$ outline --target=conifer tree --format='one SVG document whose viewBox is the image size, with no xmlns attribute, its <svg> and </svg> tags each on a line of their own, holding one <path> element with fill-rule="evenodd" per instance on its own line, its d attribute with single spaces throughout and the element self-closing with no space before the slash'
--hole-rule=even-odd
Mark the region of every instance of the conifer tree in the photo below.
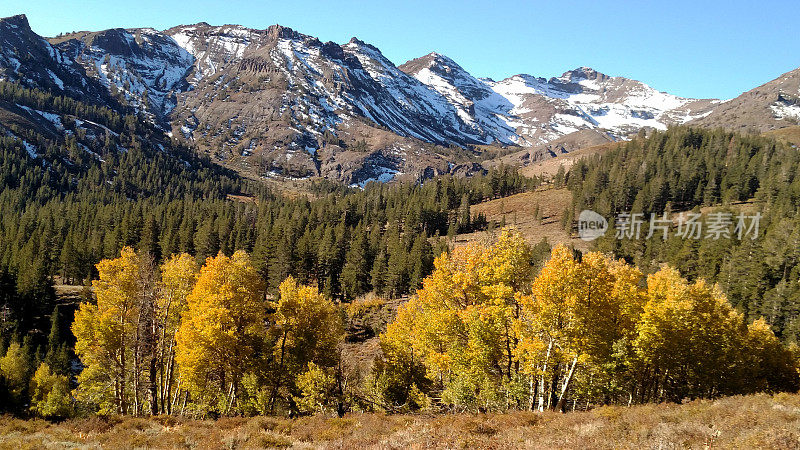
<svg viewBox="0 0 800 450">
<path fill-rule="evenodd" d="M 342 269 L 342 289 L 345 299 L 353 299 L 367 292 L 369 288 L 370 276 L 370 267 L 368 261 L 368 243 L 366 234 L 363 229 L 360 227 L 355 229 L 353 239 L 347 252 L 344 265 Z"/>
<path fill-rule="evenodd" d="M 70 374 L 70 366 L 68 349 L 60 330 L 60 325 L 61 319 L 59 307 L 56 306 L 51 314 L 51 323 L 50 332 L 48 338 L 47 351 L 44 362 L 48 365 L 48 370 L 52 371 L 57 375 L 66 375 Z"/>
</svg>

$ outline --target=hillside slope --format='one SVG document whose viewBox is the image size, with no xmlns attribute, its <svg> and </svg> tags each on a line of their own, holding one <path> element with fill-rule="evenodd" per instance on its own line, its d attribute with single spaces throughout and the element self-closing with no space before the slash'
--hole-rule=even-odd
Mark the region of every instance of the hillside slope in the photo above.
<svg viewBox="0 0 800 450">
<path fill-rule="evenodd" d="M 707 127 L 721 127 L 736 131 L 747 131 L 762 132 L 797 125 L 800 118 L 800 68 L 786 73 L 735 98 L 722 103 L 717 107 L 709 115 L 693 121 L 689 124 Z"/>
</svg>

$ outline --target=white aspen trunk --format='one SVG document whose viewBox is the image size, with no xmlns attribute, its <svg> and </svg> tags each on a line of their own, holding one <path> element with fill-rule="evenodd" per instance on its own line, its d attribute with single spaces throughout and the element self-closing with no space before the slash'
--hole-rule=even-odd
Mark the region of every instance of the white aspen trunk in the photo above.
<svg viewBox="0 0 800 450">
<path fill-rule="evenodd" d="M 538 397 L 539 395 L 538 404 L 538 411 L 543 412 L 545 408 L 546 378 L 550 354 L 552 349 L 553 343 L 552 338 L 548 345 L 547 351 L 543 365 L 542 372 L 540 378 L 540 383 Z"/>
<path fill-rule="evenodd" d="M 175 395 L 172 397 L 172 401 L 170 405 L 169 404 L 169 409 L 168 414 L 172 414 L 172 413 L 175 409 L 175 404 L 177 403 L 179 396 L 181 383 L 181 379 L 179 377 L 175 391 Z"/>
<path fill-rule="evenodd" d="M 564 406 L 565 397 L 568 390 L 571 382 L 573 378 L 576 367 L 578 360 L 577 354 L 573 359 L 571 366 L 562 386 L 561 392 L 556 407 L 557 410 L 563 410 Z"/>
</svg>

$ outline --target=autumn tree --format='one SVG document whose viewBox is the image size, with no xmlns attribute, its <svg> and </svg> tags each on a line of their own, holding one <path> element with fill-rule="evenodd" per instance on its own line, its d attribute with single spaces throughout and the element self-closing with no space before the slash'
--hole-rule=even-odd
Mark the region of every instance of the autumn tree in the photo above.
<svg viewBox="0 0 800 450">
<path fill-rule="evenodd" d="M 487 248 L 477 244 L 458 247 L 450 254 L 442 254 L 435 260 L 433 273 L 424 280 L 422 289 L 398 313 L 398 317 L 381 337 L 381 344 L 387 360 L 383 367 L 388 381 L 387 398 L 396 402 L 405 401 L 414 386 L 421 388 L 425 383 L 419 379 L 417 368 L 422 363 L 434 391 L 440 391 L 443 400 L 460 408 L 486 407 L 497 404 L 507 405 L 516 401 L 510 393 L 520 381 L 513 351 L 517 344 L 513 326 L 514 317 L 520 312 L 516 294 L 527 292 L 533 275 L 531 249 L 518 233 L 506 229 L 493 247 Z M 404 376 L 407 384 L 401 385 Z"/>
<path fill-rule="evenodd" d="M 99 279 L 94 281 L 96 304 L 86 302 L 81 304 L 75 315 L 72 330 L 76 338 L 75 351 L 85 367 L 78 377 L 78 398 L 98 406 L 103 413 L 130 413 L 133 400 L 133 378 L 139 376 L 133 369 L 133 361 L 136 348 L 133 344 L 137 334 L 137 320 L 139 313 L 139 258 L 132 248 L 122 248 L 120 258 L 101 261 L 97 266 Z"/>
<path fill-rule="evenodd" d="M 191 256 L 185 253 L 178 255 L 174 255 L 161 266 L 161 279 L 158 290 L 157 318 L 159 383 L 161 413 L 171 413 L 177 399 L 176 392 L 180 387 L 174 384 L 176 379 L 175 364 L 175 335 L 180 325 L 181 316 L 187 308 L 187 298 L 193 289 L 198 277 L 199 269 L 195 259 Z"/>
<path fill-rule="evenodd" d="M 538 376 L 538 410 L 548 407 L 562 409 L 577 370 L 583 367 L 597 368 L 610 363 L 615 343 L 624 338 L 629 338 L 642 307 L 642 298 L 637 286 L 641 273 L 619 261 L 614 261 L 599 253 L 589 253 L 578 259 L 573 251 L 562 245 L 553 250 L 552 255 L 533 284 L 531 296 L 522 296 L 523 315 L 516 325 L 522 339 L 517 353 L 527 371 Z"/>
<path fill-rule="evenodd" d="M 645 382 L 640 388 L 641 400 L 666 400 L 679 401 L 684 398 L 715 397 L 720 395 L 767 390 L 796 390 L 798 380 L 792 356 L 777 340 L 772 332 L 763 320 L 759 320 L 747 327 L 741 314 L 734 310 L 717 286 L 712 286 L 701 280 L 691 284 L 674 269 L 667 267 L 648 277 L 647 300 L 641 319 L 637 325 L 637 334 L 634 344 L 637 355 L 644 362 Z"/>
<path fill-rule="evenodd" d="M 280 297 L 271 306 L 275 312 L 270 316 L 271 327 L 269 331 L 269 354 L 271 359 L 270 382 L 272 386 L 270 396 L 270 410 L 273 411 L 277 400 L 281 397 L 292 403 L 294 397 L 300 396 L 303 388 L 296 385 L 297 377 L 306 372 L 304 380 L 307 388 L 312 379 L 319 379 L 320 372 L 337 366 L 339 359 L 338 347 L 344 336 L 342 321 L 339 308 L 329 299 L 322 295 L 316 287 L 300 285 L 294 278 L 288 277 L 280 286 Z"/>
<path fill-rule="evenodd" d="M 30 384 L 31 400 L 30 411 L 41 417 L 51 419 L 69 417 L 73 412 L 73 407 L 68 377 L 64 375 L 60 375 L 52 372 L 46 363 L 41 363 L 31 380 Z"/>
<path fill-rule="evenodd" d="M 190 394 L 193 402 L 203 409 L 225 413 L 238 408 L 237 397 L 242 388 L 242 381 L 245 374 L 256 367 L 266 331 L 265 324 L 267 305 L 265 298 L 265 285 L 245 252 L 237 251 L 231 258 L 222 254 L 207 259 L 201 270 L 195 286 L 186 299 L 186 308 L 181 317 L 181 323 L 176 335 L 176 359 L 182 384 Z"/>
<path fill-rule="evenodd" d="M 5 398 L 4 404 L 0 408 L 10 412 L 17 410 L 25 404 L 29 394 L 28 387 L 28 383 L 34 366 L 31 360 L 31 350 L 28 342 L 22 344 L 18 341 L 12 341 L 6 350 L 5 355 L 0 358 L 0 389 L 4 390 Z"/>
</svg>

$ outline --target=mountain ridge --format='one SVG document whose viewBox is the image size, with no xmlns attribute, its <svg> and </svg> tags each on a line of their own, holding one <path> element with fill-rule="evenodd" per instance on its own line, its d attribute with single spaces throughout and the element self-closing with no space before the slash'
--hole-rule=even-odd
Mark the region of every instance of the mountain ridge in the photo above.
<svg viewBox="0 0 800 450">
<path fill-rule="evenodd" d="M 659 91 L 640 81 L 604 74 L 584 65 L 549 79 L 521 73 L 498 81 L 473 76 L 452 59 L 435 51 L 396 66 L 375 46 L 354 37 L 344 44 L 326 42 L 277 23 L 261 30 L 231 24 L 216 26 L 203 22 L 160 30 L 149 28 L 115 28 L 94 32 L 82 31 L 47 39 L 34 34 L 23 14 L 0 20 L 0 77 L 47 90 L 59 90 L 61 81 L 65 95 L 80 96 L 86 101 L 134 111 L 174 138 L 213 156 L 220 163 L 255 176 L 325 177 L 351 184 L 402 177 L 416 178 L 452 172 L 452 167 L 473 167 L 477 148 L 484 145 L 525 149 L 532 158 L 553 153 L 533 151 L 591 130 L 598 140 L 623 140 L 644 128 L 665 129 L 671 125 L 688 123 L 711 127 L 716 109 L 726 110 L 737 102 L 683 98 Z M 794 114 L 795 95 L 777 96 L 774 113 Z M 31 63 L 23 67 L 16 55 L 27 51 Z"/>
</svg>

